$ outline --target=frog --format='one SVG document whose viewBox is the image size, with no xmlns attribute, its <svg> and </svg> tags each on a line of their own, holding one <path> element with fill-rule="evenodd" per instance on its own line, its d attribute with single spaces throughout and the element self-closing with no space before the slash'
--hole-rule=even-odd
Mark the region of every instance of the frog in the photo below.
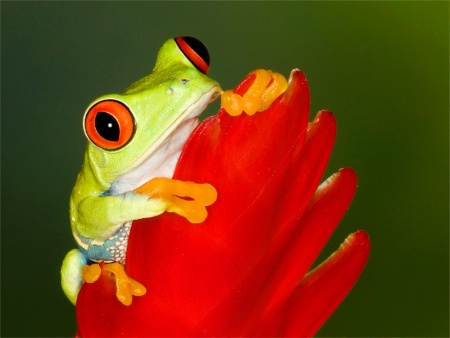
<svg viewBox="0 0 450 338">
<path fill-rule="evenodd" d="M 165 212 L 172 212 L 194 224 L 202 223 L 208 216 L 207 208 L 217 201 L 217 190 L 207 182 L 176 181 L 172 176 L 184 145 L 199 122 L 199 116 L 209 104 L 220 96 L 223 108 L 233 116 L 238 116 L 244 112 L 250 115 L 266 109 L 288 86 L 283 76 L 266 70 L 257 70 L 248 74 L 256 78 L 243 97 L 230 90 L 224 92 L 218 82 L 208 77 L 210 58 L 207 48 L 200 40 L 189 36 L 181 36 L 166 41 L 159 50 L 152 72 L 135 82 L 122 93 L 103 95 L 88 105 L 83 117 L 83 128 L 87 141 L 82 167 L 78 175 L 70 197 L 70 220 L 72 233 L 78 247 L 69 251 L 63 261 L 61 269 L 61 285 L 64 293 L 74 306 L 83 283 L 94 283 L 104 270 L 115 276 L 117 300 L 128 307 L 132 302 L 132 297 L 146 294 L 146 287 L 125 273 L 127 243 L 133 221 L 158 216 Z"/>
<path fill-rule="evenodd" d="M 117 276 L 125 276 L 120 266 L 125 266 L 127 241 L 133 220 L 158 216 L 164 212 L 172 212 L 184 217 L 191 223 L 201 223 L 207 216 L 206 208 L 218 198 L 215 188 L 207 183 L 184 182 L 170 179 L 184 144 L 199 122 L 198 115 L 222 93 L 219 83 L 207 76 L 210 60 L 209 53 L 205 45 L 195 38 L 184 36 L 166 40 L 158 53 L 153 71 L 130 86 L 122 93 L 103 95 L 92 102 L 86 110 L 83 119 L 83 129 L 87 138 L 87 144 L 81 169 L 78 175 L 70 197 L 70 217 L 72 233 L 78 246 L 65 256 L 61 270 L 61 282 L 64 293 L 74 305 L 83 281 L 99 278 L 99 265 L 91 263 L 117 263 L 110 266 Z M 128 282 L 141 288 L 137 293 L 145 293 L 145 288 L 130 278 Z M 93 276 L 83 278 L 83 270 L 93 272 Z M 126 296 L 125 304 L 131 300 Z"/>
</svg>

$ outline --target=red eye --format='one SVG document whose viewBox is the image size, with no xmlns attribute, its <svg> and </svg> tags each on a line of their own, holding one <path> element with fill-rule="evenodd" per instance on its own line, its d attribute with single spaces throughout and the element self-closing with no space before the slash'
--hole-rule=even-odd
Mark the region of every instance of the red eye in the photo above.
<svg viewBox="0 0 450 338">
<path fill-rule="evenodd" d="M 89 109 L 85 116 L 84 127 L 87 137 L 96 145 L 101 148 L 109 150 L 115 150 L 127 144 L 132 138 L 134 131 L 134 122 L 132 114 L 126 105 L 121 102 L 113 100 L 105 100 L 97 103 Z"/>
<path fill-rule="evenodd" d="M 183 53 L 188 59 L 198 70 L 204 74 L 207 74 L 209 69 L 210 59 L 209 53 L 205 45 L 200 41 L 192 37 L 178 37 L 174 39 L 180 49 Z"/>
</svg>

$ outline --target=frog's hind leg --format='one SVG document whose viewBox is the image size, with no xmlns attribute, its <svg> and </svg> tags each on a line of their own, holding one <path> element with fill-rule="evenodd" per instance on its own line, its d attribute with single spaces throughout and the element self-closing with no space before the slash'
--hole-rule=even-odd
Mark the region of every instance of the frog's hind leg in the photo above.
<svg viewBox="0 0 450 338">
<path fill-rule="evenodd" d="M 127 306 L 132 303 L 132 296 L 143 296 L 146 292 L 146 288 L 141 284 L 132 278 L 127 275 L 122 264 L 118 263 L 108 263 L 110 264 L 105 264 L 103 269 L 108 272 L 114 274 L 116 286 L 116 296 L 120 302 Z"/>
<path fill-rule="evenodd" d="M 126 274 L 124 267 L 122 264 L 116 262 L 108 263 L 101 262 L 83 266 L 82 269 L 82 278 L 87 283 L 93 283 L 98 280 L 98 279 L 102 273 L 110 274 L 114 279 L 116 286 L 116 297 L 121 303 L 127 306 L 131 305 L 132 301 L 132 296 L 143 296 L 146 292 L 146 288 L 141 284 Z"/>
<path fill-rule="evenodd" d="M 85 255 L 83 255 L 81 251 L 77 249 L 72 249 L 65 257 L 61 269 L 61 285 L 64 292 L 68 299 L 75 305 L 77 298 L 79 292 L 83 283 L 82 274 L 82 268 L 87 262 Z"/>
</svg>

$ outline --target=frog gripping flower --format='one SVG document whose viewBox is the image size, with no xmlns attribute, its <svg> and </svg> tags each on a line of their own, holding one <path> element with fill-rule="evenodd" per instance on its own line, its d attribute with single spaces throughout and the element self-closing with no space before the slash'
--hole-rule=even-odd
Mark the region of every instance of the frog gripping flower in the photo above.
<svg viewBox="0 0 450 338">
<path fill-rule="evenodd" d="M 179 37 L 167 41 L 162 47 L 152 73 L 132 85 L 122 94 L 105 95 L 94 101 L 87 109 L 84 118 L 84 130 L 88 140 L 83 166 L 72 192 L 70 208 L 72 231 L 79 247 L 69 252 L 64 260 L 62 270 L 62 287 L 69 300 L 75 304 L 78 292 L 83 282 L 94 283 L 99 277 L 102 269 L 95 262 L 111 263 L 115 265 L 103 265 L 107 271 L 114 274 L 117 286 L 117 296 L 126 306 L 131 304 L 133 295 L 138 296 L 146 293 L 145 287 L 125 274 L 124 268 L 127 242 L 132 220 L 158 216 L 164 212 L 172 212 L 184 217 L 191 223 L 202 223 L 208 215 L 206 207 L 212 205 L 217 200 L 217 191 L 212 185 L 171 179 L 176 162 L 187 139 L 198 123 L 197 117 L 207 105 L 222 93 L 218 83 L 206 76 L 209 68 L 209 55 L 205 46 L 199 41 L 190 37 Z M 242 97 L 233 93 L 225 106 L 230 106 L 230 100 L 237 97 L 247 113 L 250 106 L 254 107 L 252 113 L 264 109 L 286 89 L 286 80 L 273 81 L 280 76 L 258 69 L 254 83 L 246 96 Z"/>
<path fill-rule="evenodd" d="M 132 211 L 134 216 L 123 223 L 113 223 L 117 218 L 98 215 L 86 226 L 86 217 L 82 215 L 85 201 L 79 197 L 74 202 L 72 230 L 80 248 L 71 251 L 64 262 L 62 270 L 66 293 L 76 300 L 78 336 L 313 336 L 338 306 L 358 279 L 368 259 L 371 244 L 366 232 L 360 231 L 350 234 L 338 250 L 321 264 L 311 270 L 312 265 L 348 208 L 356 191 L 357 179 L 353 169 L 343 168 L 320 184 L 335 139 L 336 125 L 333 113 L 320 111 L 312 121 L 308 123 L 310 94 L 305 75 L 298 68 L 292 71 L 288 80 L 278 73 L 260 69 L 250 72 L 234 89 L 222 92 L 217 83 L 206 76 L 209 69 L 209 56 L 204 46 L 192 38 L 181 37 L 167 41 L 161 49 L 153 73 L 130 86 L 121 96 L 109 95 L 99 98 L 86 110 L 85 121 L 93 114 L 94 127 L 84 126 L 89 142 L 84 164 L 71 199 L 81 190 L 85 199 L 91 199 L 96 213 L 118 208 L 119 204 L 104 205 L 96 200 L 119 195 L 127 212 Z M 103 102 L 119 108 L 118 116 L 125 116 L 123 137 L 116 134 L 105 142 L 97 137 L 104 132 L 96 126 L 96 115 L 106 111 L 95 107 Z M 218 113 L 198 123 L 196 117 L 207 103 L 220 96 L 222 107 Z M 150 101 L 163 98 L 189 100 L 189 104 L 166 101 L 158 116 L 153 116 Z M 132 205 L 133 198 L 151 203 L 152 213 L 146 216 Z M 147 143 L 138 130 L 147 126 L 157 129 L 158 136 Z M 131 154 L 109 167 L 115 161 L 111 154 L 130 148 Z M 102 243 L 113 243 L 114 259 L 106 259 L 99 255 L 111 247 Z M 196 76 L 202 79 L 189 91 L 183 91 L 184 85 L 195 82 Z M 95 222 L 106 221 L 116 225 L 104 226 L 100 232 Z M 95 254 L 91 247 L 102 246 Z"/>
</svg>

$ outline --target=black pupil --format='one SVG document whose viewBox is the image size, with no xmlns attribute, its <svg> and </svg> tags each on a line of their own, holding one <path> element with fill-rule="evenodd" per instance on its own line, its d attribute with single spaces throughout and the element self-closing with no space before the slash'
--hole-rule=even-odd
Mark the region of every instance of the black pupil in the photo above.
<svg viewBox="0 0 450 338">
<path fill-rule="evenodd" d="M 104 112 L 98 112 L 95 118 L 95 127 L 100 136 L 109 141 L 118 141 L 119 139 L 120 131 L 119 124 L 113 116 L 108 113 Z"/>
<path fill-rule="evenodd" d="M 186 36 L 187 37 L 183 37 L 183 39 L 200 57 L 204 60 L 207 65 L 210 65 L 210 56 L 208 51 L 205 45 L 199 40 L 195 38 Z"/>
</svg>

